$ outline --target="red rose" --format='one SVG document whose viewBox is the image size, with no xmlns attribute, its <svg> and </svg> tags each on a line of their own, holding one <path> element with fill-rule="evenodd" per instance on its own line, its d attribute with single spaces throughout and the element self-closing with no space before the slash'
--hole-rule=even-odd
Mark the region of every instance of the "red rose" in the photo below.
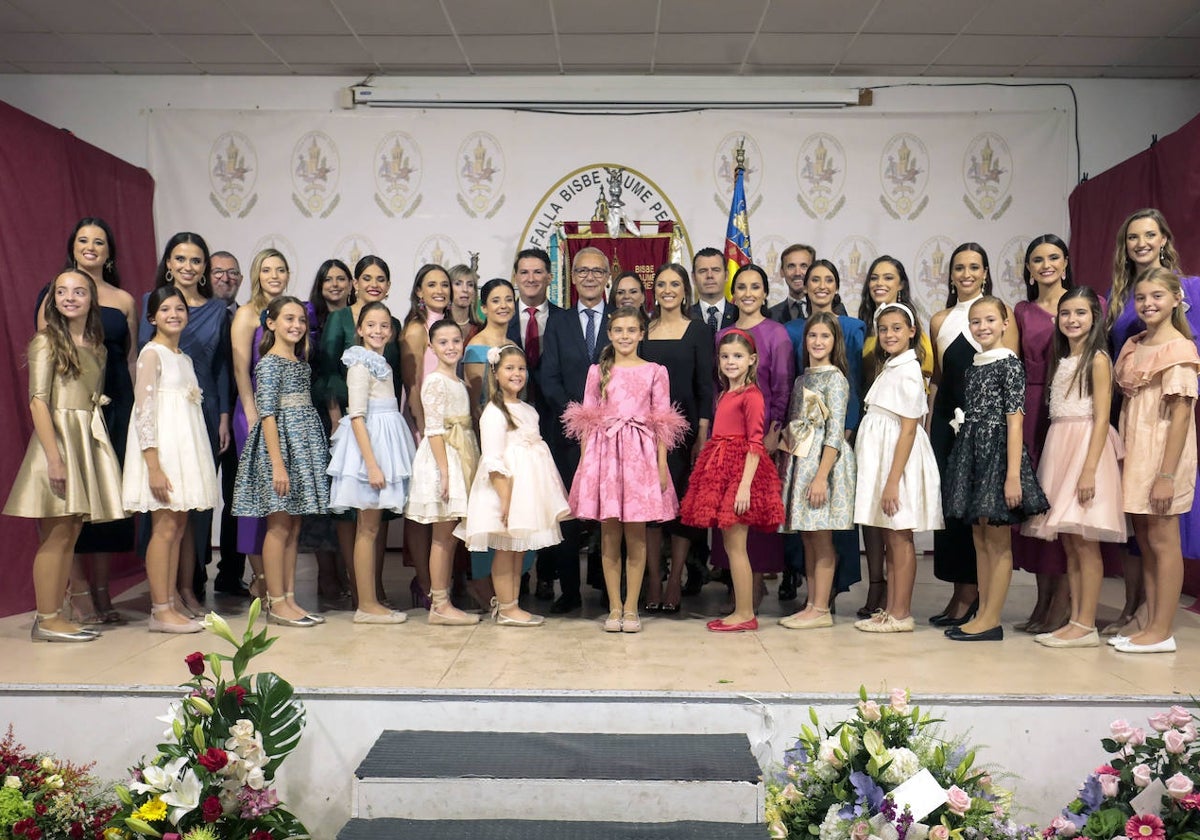
<svg viewBox="0 0 1200 840">
<path fill-rule="evenodd" d="M 69 831 L 69 836 L 74 840 L 84 840 L 84 828 L 78 821 L 71 824 Z"/>
<path fill-rule="evenodd" d="M 223 811 L 220 801 L 217 796 L 209 796 L 202 803 L 202 810 L 203 820 L 207 823 L 212 823 L 221 818 Z"/>
<path fill-rule="evenodd" d="M 224 750 L 214 747 L 210 747 L 204 753 L 199 756 L 199 763 L 207 770 L 211 773 L 216 773 L 228 763 L 228 755 Z"/>
<path fill-rule="evenodd" d="M 258 829 L 251 834 L 248 840 L 272 840 L 272 835 L 269 830 L 262 829 Z"/>
<path fill-rule="evenodd" d="M 205 659 L 203 654 L 199 652 L 193 652 L 185 657 L 185 661 L 188 666 L 190 673 L 195 676 L 203 675 L 205 668 Z"/>
<path fill-rule="evenodd" d="M 237 684 L 226 687 L 225 694 L 234 694 L 236 699 L 237 704 L 240 708 L 243 704 L 244 698 L 246 694 L 246 689 Z"/>
<path fill-rule="evenodd" d="M 39 816 L 45 816 L 48 810 L 46 805 L 41 802 L 37 802 L 34 807 L 35 813 Z"/>
</svg>

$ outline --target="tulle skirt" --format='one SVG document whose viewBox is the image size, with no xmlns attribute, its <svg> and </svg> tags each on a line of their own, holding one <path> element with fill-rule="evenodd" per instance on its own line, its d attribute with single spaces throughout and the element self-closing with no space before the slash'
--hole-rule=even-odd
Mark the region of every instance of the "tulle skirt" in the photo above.
<svg viewBox="0 0 1200 840">
<path fill-rule="evenodd" d="M 416 448 L 410 431 L 400 412 L 395 398 L 369 400 L 365 423 L 375 460 L 384 476 L 385 486 L 377 491 L 368 482 L 367 468 L 352 427 L 351 418 L 343 417 L 332 437 L 332 451 L 328 473 L 331 477 L 330 510 L 339 514 L 348 510 L 389 510 L 402 514 L 408 499 L 413 460 Z"/>
<path fill-rule="evenodd" d="M 680 508 L 680 520 L 686 525 L 705 528 L 712 527 L 724 529 L 736 524 L 742 524 L 764 531 L 776 531 L 784 520 L 781 482 L 774 465 L 761 446 L 756 447 L 760 458 L 751 482 L 750 507 L 744 514 L 737 515 L 734 510 L 734 502 L 751 445 L 747 438 L 739 436 L 717 436 L 709 439 L 705 444 L 694 467 L 687 492 Z"/>
<path fill-rule="evenodd" d="M 1108 435 L 1096 469 L 1094 498 L 1085 506 L 1078 501 L 1077 486 L 1087 455 L 1094 425 L 1091 417 L 1053 419 L 1046 436 L 1037 473 L 1038 478 L 1051 505 L 1049 511 L 1030 520 L 1021 526 L 1021 532 L 1029 536 L 1051 541 L 1064 533 L 1078 535 L 1090 541 L 1123 543 L 1127 536 L 1121 488 L 1121 475 L 1118 461 L 1123 455 L 1122 443 L 1115 429 L 1108 427 Z"/>
</svg>

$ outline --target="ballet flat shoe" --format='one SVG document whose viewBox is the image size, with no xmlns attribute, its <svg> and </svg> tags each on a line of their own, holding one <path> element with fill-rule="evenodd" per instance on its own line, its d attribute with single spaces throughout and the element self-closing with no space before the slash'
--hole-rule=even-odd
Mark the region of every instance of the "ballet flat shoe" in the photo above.
<svg viewBox="0 0 1200 840">
<path fill-rule="evenodd" d="M 1177 650 L 1176 643 L 1173 636 L 1157 643 L 1145 644 L 1136 644 L 1129 640 L 1114 646 L 1118 652 L 1136 654 L 1173 653 Z"/>
<path fill-rule="evenodd" d="M 285 618 L 274 613 L 267 612 L 266 617 L 267 623 L 279 626 L 302 628 L 316 627 L 316 623 L 306 614 L 303 618 L 294 619 Z"/>
<path fill-rule="evenodd" d="M 832 627 L 834 623 L 830 612 L 825 612 L 817 615 L 816 617 L 808 619 L 800 619 L 795 615 L 784 617 L 779 620 L 779 624 L 788 629 L 796 630 L 815 629 L 819 628 Z"/>
<path fill-rule="evenodd" d="M 622 631 L 622 619 L 619 613 L 615 618 L 611 614 L 603 623 L 603 630 L 607 633 L 618 633 Z"/>
<path fill-rule="evenodd" d="M 1121 644 L 1127 643 L 1129 641 L 1130 637 L 1119 634 L 1110 636 L 1106 640 L 1106 644 L 1114 648 Z"/>
<path fill-rule="evenodd" d="M 949 628 L 946 633 L 946 637 L 954 641 L 974 642 L 995 641 L 1002 641 L 1004 637 L 1003 629 L 1000 625 L 986 630 L 975 633 L 966 632 L 957 627 Z"/>
<path fill-rule="evenodd" d="M 865 632 L 876 633 L 889 633 L 914 632 L 915 622 L 912 615 L 901 620 L 885 613 L 881 620 L 864 622 L 864 626 L 857 628 Z"/>
<path fill-rule="evenodd" d="M 1035 641 L 1044 646 L 1052 648 L 1080 648 L 1097 647 L 1101 644 L 1098 631 L 1094 628 L 1087 635 L 1073 639 L 1063 639 L 1050 634 L 1044 638 L 1035 636 Z"/>
<path fill-rule="evenodd" d="M 509 617 L 497 611 L 495 618 L 495 623 L 500 626 L 529 627 L 539 626 L 544 624 L 545 620 L 544 616 L 531 614 L 529 619 L 525 620 L 517 619 Z"/>
<path fill-rule="evenodd" d="M 464 613 L 460 616 L 445 616 L 438 612 L 436 606 L 429 610 L 427 623 L 430 625 L 453 626 L 472 626 L 480 623 L 480 615 L 472 613 Z"/>
<path fill-rule="evenodd" d="M 185 623 L 179 624 L 167 623 L 151 615 L 148 621 L 148 626 L 149 632 L 169 634 L 189 634 L 201 632 L 203 629 L 203 625 L 193 619 Z"/>
<path fill-rule="evenodd" d="M 354 624 L 396 625 L 403 623 L 407 620 L 407 616 L 404 612 L 392 611 L 386 614 L 378 614 L 365 612 L 361 610 L 356 610 L 353 620 Z"/>
<path fill-rule="evenodd" d="M 734 624 L 727 624 L 721 619 L 715 619 L 707 623 L 706 627 L 709 631 L 716 632 L 735 632 L 756 631 L 758 628 L 758 622 L 756 617 L 746 621 Z"/>
<path fill-rule="evenodd" d="M 637 613 L 623 612 L 621 622 L 621 633 L 632 634 L 641 632 L 642 628 L 642 624 Z"/>
<path fill-rule="evenodd" d="M 31 629 L 31 641 L 38 641 L 60 643 L 78 643 L 94 641 L 100 637 L 98 633 L 84 629 L 69 632 L 49 630 L 41 627 L 36 619 Z"/>
</svg>

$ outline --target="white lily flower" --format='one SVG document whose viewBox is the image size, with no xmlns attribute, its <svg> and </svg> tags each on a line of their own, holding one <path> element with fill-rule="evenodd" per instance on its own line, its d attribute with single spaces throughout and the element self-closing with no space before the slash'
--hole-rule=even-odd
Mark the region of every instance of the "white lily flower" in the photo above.
<svg viewBox="0 0 1200 840">
<path fill-rule="evenodd" d="M 129 789 L 136 793 L 159 793 L 169 790 L 176 781 L 180 771 L 187 762 L 187 757 L 181 757 L 161 767 L 151 764 L 142 768 L 142 781 L 132 780 L 129 785 Z"/>
<path fill-rule="evenodd" d="M 164 738 L 172 739 L 174 736 L 174 724 L 178 721 L 181 726 L 186 725 L 186 719 L 180 702 L 173 702 L 169 707 L 167 713 L 161 716 L 157 716 L 155 719 L 168 724 L 168 728 L 162 733 Z"/>
<path fill-rule="evenodd" d="M 176 826 L 186 814 L 198 807 L 202 786 L 197 776 L 192 770 L 188 768 L 181 778 L 174 781 L 169 792 L 163 794 L 162 801 L 171 807 L 168 816 L 169 821 Z"/>
</svg>

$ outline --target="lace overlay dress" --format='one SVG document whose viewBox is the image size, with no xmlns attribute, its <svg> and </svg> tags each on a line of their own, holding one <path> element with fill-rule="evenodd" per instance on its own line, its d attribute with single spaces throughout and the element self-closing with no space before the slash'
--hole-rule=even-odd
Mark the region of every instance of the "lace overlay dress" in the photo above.
<svg viewBox="0 0 1200 840">
<path fill-rule="evenodd" d="M 123 479 L 123 500 L 126 511 L 141 512 L 162 509 L 179 511 L 212 509 L 217 504 L 219 493 L 202 404 L 203 397 L 190 357 L 182 352 L 175 352 L 152 340 L 142 350 L 137 361 L 134 410 L 127 446 Z M 156 448 L 159 465 L 171 484 L 168 503 L 159 502 L 150 492 L 148 468 L 142 451 Z"/>
<path fill-rule="evenodd" d="M 435 371 L 426 375 L 421 391 L 421 403 L 425 416 L 425 430 L 413 461 L 412 480 L 405 516 L 417 522 L 430 523 L 460 519 L 467 514 L 468 489 L 473 481 L 479 457 L 479 450 L 472 424 L 469 394 L 462 382 Z M 441 436 L 444 442 L 448 469 L 448 493 L 445 499 L 442 495 L 442 485 L 436 460 L 429 442 L 429 436 Z"/>
</svg>

